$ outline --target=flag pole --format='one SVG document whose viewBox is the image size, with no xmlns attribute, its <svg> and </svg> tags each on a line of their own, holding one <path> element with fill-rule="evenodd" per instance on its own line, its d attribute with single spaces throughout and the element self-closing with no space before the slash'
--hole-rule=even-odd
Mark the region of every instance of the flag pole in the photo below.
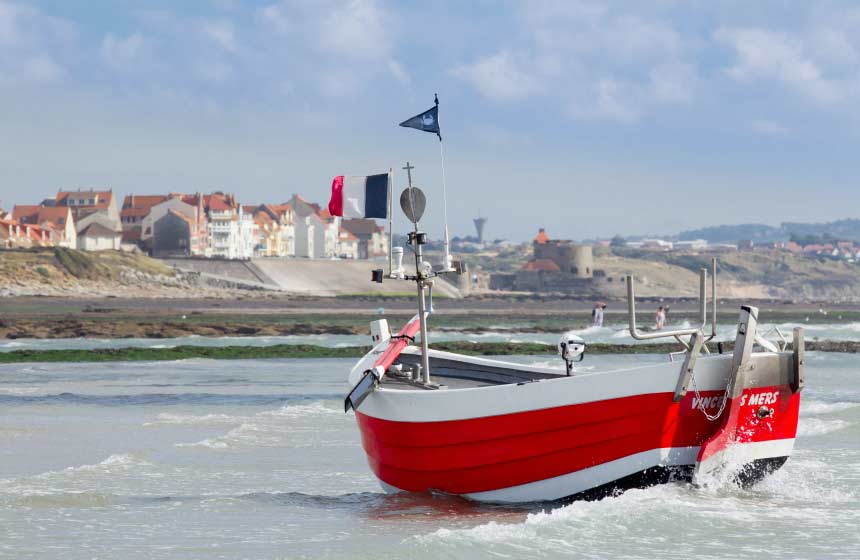
<svg viewBox="0 0 860 560">
<path fill-rule="evenodd" d="M 388 195 L 388 208 L 389 230 L 388 234 L 389 238 L 388 250 L 389 272 L 389 278 L 393 275 L 393 220 L 392 197 L 394 187 L 394 183 L 393 179 L 394 175 L 393 168 L 389 168 Z"/>
<path fill-rule="evenodd" d="M 443 141 L 440 132 L 436 132 L 440 142 L 440 156 L 442 180 L 443 192 L 443 205 L 444 227 L 444 260 L 443 264 L 444 270 L 452 270 L 452 259 L 450 253 L 450 247 L 448 223 L 447 208 L 447 190 L 445 169 L 444 162 L 444 156 Z M 436 107 L 439 105 L 438 94 L 434 94 L 434 99 Z M 438 108 L 437 111 L 437 126 L 439 126 L 438 119 Z"/>
</svg>

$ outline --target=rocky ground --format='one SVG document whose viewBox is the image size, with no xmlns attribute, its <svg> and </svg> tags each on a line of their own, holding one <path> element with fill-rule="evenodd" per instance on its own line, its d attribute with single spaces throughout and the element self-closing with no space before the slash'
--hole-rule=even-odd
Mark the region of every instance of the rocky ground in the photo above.
<svg viewBox="0 0 860 560">
<path fill-rule="evenodd" d="M 126 319 L 82 320 L 72 317 L 59 318 L 29 319 L 0 319 L 0 339 L 17 339 L 21 338 L 36 339 L 65 338 L 174 338 L 194 335 L 215 337 L 236 336 L 272 336 L 328 334 L 355 334 L 366 331 L 367 327 L 301 323 L 283 324 L 269 324 L 223 321 L 224 322 Z"/>
<path fill-rule="evenodd" d="M 194 273 L 182 273 L 159 261 L 140 254 L 113 251 L 83 252 L 60 248 L 41 248 L 30 250 L 0 250 L 0 298 L 28 296 L 80 298 L 96 297 L 107 298 L 163 298 L 168 299 L 194 297 L 205 298 L 236 298 L 236 291 L 266 295 L 254 286 L 209 279 Z"/>
</svg>

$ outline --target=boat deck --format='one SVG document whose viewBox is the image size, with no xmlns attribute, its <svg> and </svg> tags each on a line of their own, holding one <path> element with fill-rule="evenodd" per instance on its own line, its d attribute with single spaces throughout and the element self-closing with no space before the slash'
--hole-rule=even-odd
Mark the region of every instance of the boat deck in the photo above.
<svg viewBox="0 0 860 560">
<path fill-rule="evenodd" d="M 472 388 L 498 385 L 528 383 L 545 379 L 553 379 L 564 375 L 521 370 L 512 368 L 474 363 L 430 356 L 431 377 L 434 382 L 452 389 Z M 407 373 L 401 375 L 391 374 L 384 376 L 381 386 L 387 389 L 413 390 L 420 389 L 433 390 L 433 387 L 428 387 L 411 381 Z M 400 355 L 395 363 L 403 366 L 403 371 L 408 372 L 414 366 L 420 364 L 421 359 L 420 355 L 404 354 Z"/>
</svg>

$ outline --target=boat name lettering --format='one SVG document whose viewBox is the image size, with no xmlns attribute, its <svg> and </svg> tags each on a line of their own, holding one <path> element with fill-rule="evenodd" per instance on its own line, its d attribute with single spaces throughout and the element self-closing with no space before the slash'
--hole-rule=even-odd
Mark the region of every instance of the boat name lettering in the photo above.
<svg viewBox="0 0 860 560">
<path fill-rule="evenodd" d="M 722 400 L 722 396 L 714 396 L 710 397 L 694 397 L 692 404 L 692 409 L 696 410 L 700 408 L 715 408 L 720 404 Z"/>
<path fill-rule="evenodd" d="M 764 392 L 766 393 L 761 393 L 749 395 L 743 394 L 741 400 L 741 406 L 750 405 L 748 406 L 761 405 L 770 405 L 776 403 L 780 392 Z"/>
</svg>

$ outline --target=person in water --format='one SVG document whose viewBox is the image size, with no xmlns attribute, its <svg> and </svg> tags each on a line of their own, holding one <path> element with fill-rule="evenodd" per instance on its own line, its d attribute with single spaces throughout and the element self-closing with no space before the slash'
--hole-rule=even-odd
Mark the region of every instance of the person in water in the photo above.
<svg viewBox="0 0 860 560">
<path fill-rule="evenodd" d="M 604 309 L 606 306 L 605 304 L 597 303 L 592 311 L 593 326 L 602 327 L 604 319 Z"/>
<path fill-rule="evenodd" d="M 661 330 L 664 328 L 666 321 L 666 316 L 665 311 L 663 306 L 659 306 L 655 318 L 655 330 Z"/>
</svg>

